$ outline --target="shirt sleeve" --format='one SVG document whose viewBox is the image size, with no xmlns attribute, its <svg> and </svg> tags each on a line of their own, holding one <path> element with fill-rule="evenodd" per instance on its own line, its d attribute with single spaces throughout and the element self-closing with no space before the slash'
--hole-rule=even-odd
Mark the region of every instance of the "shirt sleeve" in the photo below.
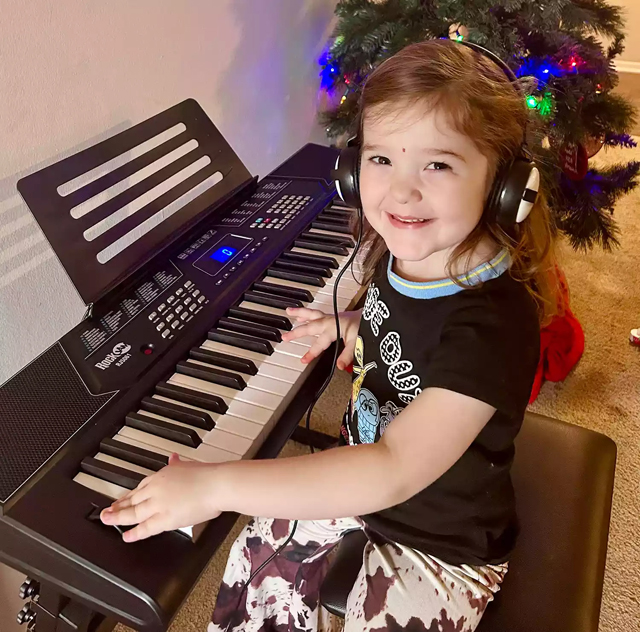
<svg viewBox="0 0 640 632">
<path fill-rule="evenodd" d="M 422 388 L 437 387 L 460 393 L 487 403 L 503 413 L 512 417 L 522 417 L 528 404 L 539 358 L 540 332 L 534 303 L 528 296 L 501 305 L 482 297 L 464 302 L 449 315 L 443 327 L 439 344 L 435 349 L 428 363 L 426 374 L 422 382 Z"/>
</svg>

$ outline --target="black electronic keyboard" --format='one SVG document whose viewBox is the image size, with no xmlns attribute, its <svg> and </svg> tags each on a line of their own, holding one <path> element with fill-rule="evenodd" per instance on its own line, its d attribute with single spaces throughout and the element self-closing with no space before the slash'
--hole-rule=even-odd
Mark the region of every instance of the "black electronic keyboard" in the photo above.
<svg viewBox="0 0 640 632">
<path fill-rule="evenodd" d="M 309 143 L 260 182 L 249 173 L 195 101 L 188 100 L 106 141 L 20 180 L 19 189 L 89 309 L 83 321 L 0 387 L 0 560 L 30 576 L 21 591 L 29 601 L 18 617 L 34 631 L 107 629 L 118 620 L 137 630 L 164 631 L 238 516 L 225 514 L 205 525 L 167 533 L 133 544 L 125 544 L 118 529 L 101 524 L 98 512 L 165 464 L 173 451 L 188 459 L 209 462 L 275 457 L 297 425 L 330 367 L 329 353 L 310 365 L 299 362 L 313 339 L 283 342 L 280 334 L 292 327 L 286 306 L 312 306 L 331 313 L 334 282 L 355 248 L 349 226 L 352 210 L 334 202 L 335 190 L 329 175 L 338 151 Z M 339 281 L 338 306 L 343 311 L 361 297 L 358 260 Z"/>
</svg>

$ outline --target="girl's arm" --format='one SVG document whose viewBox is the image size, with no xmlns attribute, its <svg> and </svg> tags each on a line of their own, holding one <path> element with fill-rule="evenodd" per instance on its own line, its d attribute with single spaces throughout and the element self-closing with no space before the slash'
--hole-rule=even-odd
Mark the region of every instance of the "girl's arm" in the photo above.
<svg viewBox="0 0 640 632">
<path fill-rule="evenodd" d="M 404 502 L 436 480 L 459 459 L 494 413 L 494 408 L 476 399 L 443 389 L 429 388 L 424 391 L 393 420 L 378 443 L 343 447 L 308 456 L 261 461 L 244 461 L 215 465 L 183 462 L 173 459 L 170 465 L 142 482 L 138 488 L 113 505 L 113 511 L 103 513 L 103 521 L 109 524 L 140 524 L 125 534 L 128 542 L 167 530 L 190 525 L 214 517 L 223 511 L 290 519 L 324 519 L 367 514 Z"/>
</svg>

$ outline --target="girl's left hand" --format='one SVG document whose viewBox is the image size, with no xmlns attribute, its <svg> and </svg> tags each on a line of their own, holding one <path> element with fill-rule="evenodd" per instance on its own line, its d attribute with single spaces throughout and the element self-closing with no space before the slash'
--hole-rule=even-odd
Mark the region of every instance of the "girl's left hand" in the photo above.
<svg viewBox="0 0 640 632">
<path fill-rule="evenodd" d="M 132 542 L 170 530 L 195 525 L 218 516 L 222 512 L 215 506 L 214 477 L 215 465 L 203 463 L 181 461 L 176 453 L 170 457 L 168 466 L 146 478 L 136 488 L 102 511 L 101 520 L 106 525 L 138 525 L 124 533 L 123 538 L 125 542 Z"/>
</svg>

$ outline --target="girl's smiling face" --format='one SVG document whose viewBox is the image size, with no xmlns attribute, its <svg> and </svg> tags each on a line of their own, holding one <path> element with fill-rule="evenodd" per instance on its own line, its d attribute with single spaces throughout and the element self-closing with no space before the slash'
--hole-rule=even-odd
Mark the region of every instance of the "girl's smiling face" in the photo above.
<svg viewBox="0 0 640 632">
<path fill-rule="evenodd" d="M 473 231 L 481 218 L 491 182 L 492 171 L 488 159 L 481 153 L 471 139 L 454 130 L 441 110 L 426 108 L 422 105 L 406 105 L 390 115 L 378 116 L 375 110 L 364 118 L 362 155 L 360 175 L 360 190 L 365 216 L 374 229 L 381 235 L 392 255 L 398 260 L 399 272 L 416 279 L 442 278 L 450 252 Z"/>
</svg>

